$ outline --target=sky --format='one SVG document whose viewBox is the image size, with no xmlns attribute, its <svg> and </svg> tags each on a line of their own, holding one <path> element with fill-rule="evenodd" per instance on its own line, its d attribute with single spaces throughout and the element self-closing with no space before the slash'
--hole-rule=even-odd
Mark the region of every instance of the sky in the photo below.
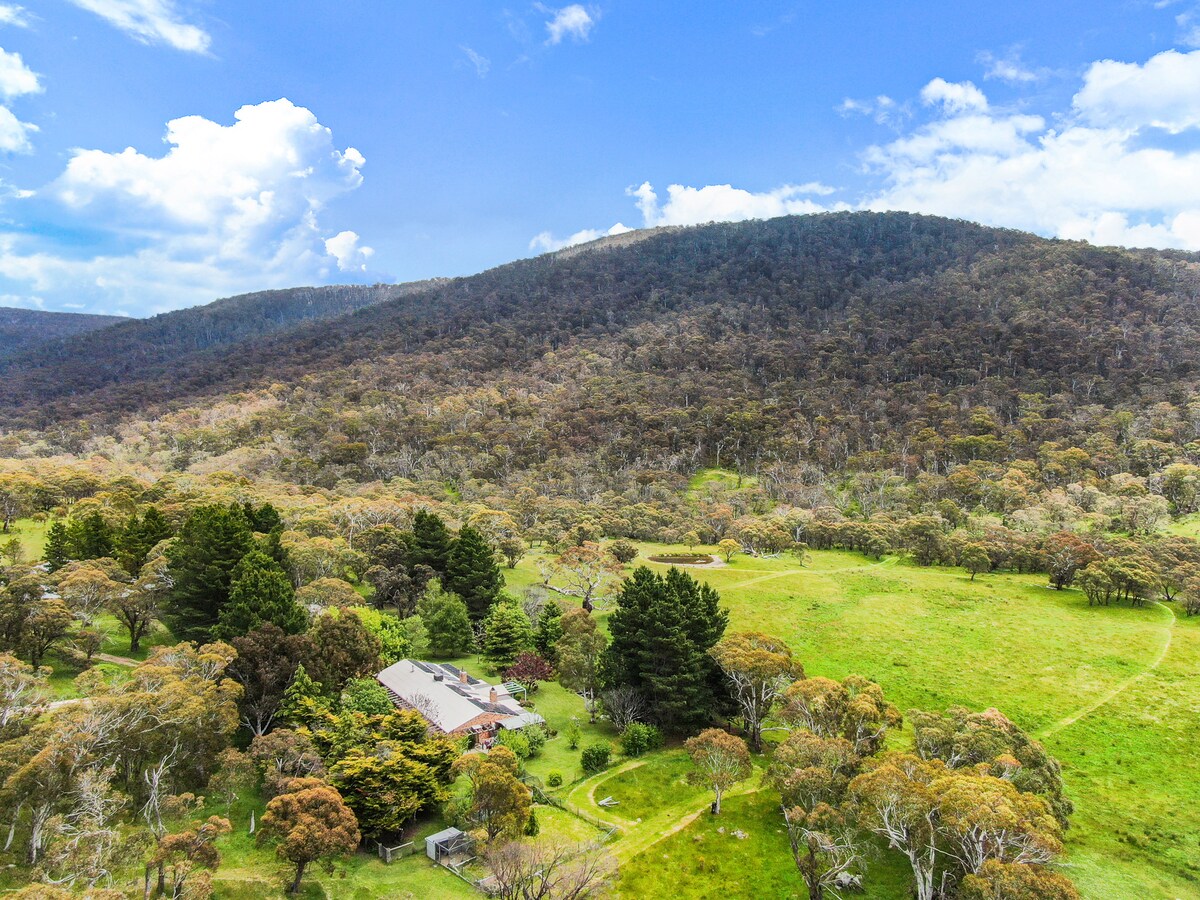
<svg viewBox="0 0 1200 900">
<path fill-rule="evenodd" d="M 921 1 L 690 3 L 607 0 L 583 4 L 381 0 L 25 0 L 25 6 L 0 0 L 0 306 L 147 316 L 241 292 L 305 284 L 402 281 L 460 275 L 626 229 L 848 209 L 900 209 L 955 217 L 1095 243 L 1200 250 L 1200 0 Z"/>
</svg>

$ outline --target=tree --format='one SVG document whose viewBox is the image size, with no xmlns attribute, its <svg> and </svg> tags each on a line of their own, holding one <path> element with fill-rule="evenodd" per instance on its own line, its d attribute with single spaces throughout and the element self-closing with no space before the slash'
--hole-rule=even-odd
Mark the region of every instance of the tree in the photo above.
<svg viewBox="0 0 1200 900">
<path fill-rule="evenodd" d="M 248 752 L 254 762 L 263 781 L 263 794 L 269 798 L 279 795 L 294 778 L 321 777 L 325 772 L 325 766 L 309 735 L 281 728 L 252 739 Z"/>
<path fill-rule="evenodd" d="M 362 603 L 363 597 L 344 579 L 327 577 L 317 579 L 296 590 L 295 597 L 297 604 L 306 609 L 323 609 L 333 607 L 356 606 Z"/>
<path fill-rule="evenodd" d="M 85 627 L 90 627 L 98 616 L 111 605 L 113 598 L 126 587 L 114 580 L 104 568 L 92 562 L 71 563 L 59 570 L 57 581 L 59 594 L 74 614 Z"/>
<path fill-rule="evenodd" d="M 160 838 L 150 864 L 165 869 L 169 876 L 170 884 L 169 892 L 172 900 L 181 900 L 210 896 L 207 892 L 198 893 L 194 890 L 195 882 L 189 883 L 189 879 L 199 869 L 214 871 L 219 867 L 222 858 L 215 842 L 219 837 L 232 831 L 229 820 L 213 815 L 203 822 L 193 822 L 190 827 L 178 832 L 167 834 Z M 150 874 L 147 866 L 147 879 Z"/>
<path fill-rule="evenodd" d="M 388 691 L 375 678 L 356 678 L 348 682 L 344 688 L 339 699 L 339 707 L 342 712 L 359 712 L 369 715 L 387 715 L 394 710 L 395 706 Z"/>
<path fill-rule="evenodd" d="M 260 843 L 275 841 L 277 856 L 295 865 L 295 876 L 290 888 L 291 893 L 298 894 L 305 869 L 311 862 L 326 861 L 331 867 L 333 859 L 353 853 L 360 843 L 361 837 L 355 816 L 336 789 L 316 778 L 294 779 L 283 793 L 271 800 L 262 819 L 258 839 Z"/>
<path fill-rule="evenodd" d="M 443 577 L 447 574 L 451 548 L 454 541 L 443 520 L 438 515 L 419 508 L 413 518 L 413 533 L 412 560 L 414 565 L 423 565 L 428 567 L 438 575 Z"/>
<path fill-rule="evenodd" d="M 67 525 L 68 544 L 72 559 L 86 560 L 112 557 L 114 552 L 114 541 L 112 531 L 104 517 L 97 511 L 71 520 Z"/>
<path fill-rule="evenodd" d="M 505 680 L 518 682 L 530 693 L 536 692 L 540 682 L 549 681 L 553 678 L 553 671 L 549 663 L 542 657 L 536 653 L 526 651 L 518 654 L 512 665 L 502 673 Z"/>
<path fill-rule="evenodd" d="M 149 506 L 140 517 L 136 513 L 128 519 L 114 540 L 116 557 L 129 575 L 136 575 L 146 563 L 153 548 L 158 544 L 172 535 L 172 529 L 157 507 Z"/>
<path fill-rule="evenodd" d="M 34 479 L 22 473 L 0 473 L 0 532 L 7 534 L 10 530 L 11 524 L 27 512 L 31 507 L 36 483 Z"/>
<path fill-rule="evenodd" d="M 571 845 L 510 841 L 489 847 L 483 855 L 490 872 L 489 893 L 500 900 L 579 900 L 603 895 L 617 871 L 616 860 L 597 844 Z"/>
<path fill-rule="evenodd" d="M 474 641 L 470 618 L 466 605 L 460 597 L 444 590 L 438 580 L 433 580 L 429 585 L 417 608 L 418 614 L 426 629 L 430 654 L 435 657 L 456 657 L 471 651 Z"/>
<path fill-rule="evenodd" d="M 251 528 L 240 508 L 211 505 L 198 508 L 188 517 L 167 554 L 171 587 L 165 617 L 175 636 L 182 640 L 206 640 L 218 622 L 221 611 L 228 600 L 235 567 L 254 545 Z"/>
<path fill-rule="evenodd" d="M 208 790 L 217 794 L 225 803 L 227 813 L 242 791 L 247 791 L 253 788 L 257 779 L 258 773 L 254 760 L 247 754 L 233 747 L 228 747 L 217 756 L 217 769 L 208 783 Z"/>
<path fill-rule="evenodd" d="M 1072 883 L 1063 875 L 1043 866 L 1023 864 L 1005 863 L 995 859 L 988 859 L 978 873 L 968 874 L 961 881 L 959 889 L 962 900 L 1080 900 L 1080 895 Z"/>
<path fill-rule="evenodd" d="M 499 598 L 504 582 L 493 550 L 481 533 L 471 526 L 464 526 L 451 547 L 445 568 L 444 585 L 447 590 L 460 596 L 466 604 L 472 621 L 478 623 L 484 620 L 492 606 Z"/>
<path fill-rule="evenodd" d="M 608 548 L 608 552 L 622 565 L 626 565 L 636 558 L 639 554 L 638 546 L 631 542 L 623 538 L 613 542 Z"/>
<path fill-rule="evenodd" d="M 497 540 L 497 548 L 506 561 L 509 569 L 514 569 L 519 562 L 528 552 L 528 545 L 520 536 L 513 534 L 502 537 Z"/>
<path fill-rule="evenodd" d="M 346 802 L 354 812 L 364 834 L 369 837 L 400 833 L 415 816 L 443 801 L 446 795 L 444 784 L 449 778 L 452 761 L 459 755 L 451 741 L 439 740 L 430 742 L 382 741 L 367 746 L 353 747 L 330 768 L 330 780 L 341 792 Z"/>
<path fill-rule="evenodd" d="M 714 814 L 720 814 L 722 796 L 730 788 L 749 777 L 752 772 L 751 760 L 745 741 L 720 729 L 710 728 L 684 742 L 684 746 L 692 759 L 695 769 L 688 777 L 690 782 L 710 786 L 715 793 Z"/>
<path fill-rule="evenodd" d="M 562 623 L 562 609 L 556 602 L 547 601 L 539 614 L 534 634 L 534 646 L 539 654 L 550 663 L 554 663 L 556 659 L 556 644 L 563 634 Z"/>
<path fill-rule="evenodd" d="M 131 653 L 140 652 L 142 639 L 149 633 L 161 615 L 162 605 L 170 590 L 167 562 L 163 556 L 147 561 L 134 585 L 125 585 L 113 593 L 109 601 L 109 609 L 129 635 Z"/>
<path fill-rule="evenodd" d="M 989 572 L 991 568 L 991 561 L 987 551 L 984 546 L 978 543 L 971 543 L 963 547 L 959 555 L 959 563 L 970 575 L 970 580 L 974 581 L 976 574 Z"/>
<path fill-rule="evenodd" d="M 598 628 L 590 613 L 583 609 L 573 609 L 561 617 L 562 635 L 555 645 L 559 682 L 566 689 L 583 696 L 592 724 L 596 719 L 598 692 L 600 688 L 601 662 L 608 642 L 607 638 Z"/>
<path fill-rule="evenodd" d="M 940 562 L 946 557 L 945 521 L 939 516 L 920 515 L 909 518 L 901 527 L 901 538 L 905 545 L 909 549 L 918 565 L 927 566 Z"/>
<path fill-rule="evenodd" d="M 821 677 L 804 678 L 791 685 L 783 697 L 780 718 L 794 727 L 804 728 L 821 737 L 842 737 L 849 741 L 855 753 L 864 756 L 876 753 L 882 748 L 888 728 L 898 727 L 903 720 L 897 708 L 885 699 L 881 687 L 860 676 L 852 675 L 840 682 Z"/>
<path fill-rule="evenodd" d="M 810 811 L 800 807 L 783 810 L 794 862 L 807 887 L 809 900 L 824 900 L 827 891 L 835 890 L 847 875 L 853 875 L 856 869 L 861 866 L 867 848 L 852 817 L 843 811 L 824 804 L 819 804 Z"/>
<path fill-rule="evenodd" d="M 285 571 L 269 556 L 256 549 L 246 554 L 234 568 L 228 600 L 219 612 L 218 621 L 212 630 L 217 638 L 227 640 L 246 634 L 264 624 L 273 624 L 289 635 L 303 632 L 307 624 L 307 614 L 295 601 L 295 590 Z"/>
<path fill-rule="evenodd" d="M 242 723 L 254 736 L 263 735 L 272 728 L 288 687 L 292 684 L 303 659 L 311 656 L 315 649 L 306 635 L 289 635 L 273 623 L 264 623 L 245 635 L 234 638 L 231 643 L 237 653 L 237 658 L 230 664 L 229 674 L 242 688 L 242 697 L 237 701 Z"/>
<path fill-rule="evenodd" d="M 56 521 L 48 528 L 44 554 L 48 569 L 52 574 L 71 561 L 69 541 L 66 526 L 60 521 Z"/>
<path fill-rule="evenodd" d="M 512 666 L 518 655 L 532 646 L 533 642 L 532 628 L 528 616 L 516 601 L 507 600 L 492 606 L 483 625 L 482 650 L 483 657 L 499 672 Z"/>
<path fill-rule="evenodd" d="M 459 758 L 454 764 L 454 773 L 467 776 L 470 786 L 464 818 L 467 822 L 486 831 L 489 841 L 501 836 L 516 838 L 523 834 L 532 809 L 532 796 L 530 790 L 517 777 L 520 762 L 508 748 L 498 747 L 486 755 L 470 754 Z"/>
<path fill-rule="evenodd" d="M 742 717 L 753 748 L 761 753 L 763 724 L 783 692 L 795 679 L 805 677 L 802 665 L 794 659 L 790 648 L 783 642 L 764 634 L 752 632 L 742 632 L 726 636 L 710 650 L 712 655 L 730 683 L 734 697 L 742 713 Z"/>
<path fill-rule="evenodd" d="M 621 573 L 621 566 L 614 557 L 597 543 L 589 541 L 567 549 L 550 563 L 546 579 L 546 584 L 561 593 L 579 598 L 584 609 L 591 611 L 599 592 L 615 577 Z M 556 578 L 565 585 L 559 588 L 549 584 L 550 578 Z"/>
<path fill-rule="evenodd" d="M 736 540 L 729 538 L 724 538 L 718 544 L 718 550 L 728 564 L 731 560 L 733 555 L 741 551 L 741 544 Z"/>
<path fill-rule="evenodd" d="M 36 716 L 45 697 L 45 689 L 49 670 L 39 670 L 6 653 L 0 653 L 0 741 L 7 739 L 9 726 L 17 721 Z"/>
<path fill-rule="evenodd" d="M 349 679 L 365 675 L 372 675 L 379 671 L 382 645 L 378 637 L 368 630 L 353 610 L 332 610 L 316 617 L 310 629 L 311 647 L 303 661 L 306 669 L 316 681 L 320 682 L 328 696 L 337 696 Z"/>
<path fill-rule="evenodd" d="M 25 620 L 20 646 L 28 656 L 32 665 L 35 669 L 40 667 L 46 653 L 68 636 L 74 617 L 64 603 L 59 599 L 51 597 L 36 599 L 31 603 Z"/>
<path fill-rule="evenodd" d="M 617 598 L 617 607 L 607 622 L 612 638 L 604 663 L 610 683 L 630 685 L 645 695 L 650 717 L 668 731 L 684 732 L 706 723 L 717 710 L 721 674 L 708 651 L 722 638 L 728 619 L 728 612 L 719 606 L 719 595 L 708 584 L 698 584 L 691 576 L 672 566 L 664 578 L 643 566 L 635 570 L 624 582 Z"/>
<path fill-rule="evenodd" d="M 1044 548 L 1051 584 L 1057 591 L 1069 587 L 1074 581 L 1077 573 L 1100 558 L 1095 548 L 1072 533 L 1063 531 L 1051 536 L 1045 540 Z"/>
</svg>

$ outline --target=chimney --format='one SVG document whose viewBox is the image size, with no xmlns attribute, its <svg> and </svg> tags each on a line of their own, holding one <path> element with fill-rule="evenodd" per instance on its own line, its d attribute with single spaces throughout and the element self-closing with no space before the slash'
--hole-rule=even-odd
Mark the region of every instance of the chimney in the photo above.
<svg viewBox="0 0 1200 900">
<path fill-rule="evenodd" d="M 459 679 L 460 683 L 465 685 L 469 683 L 468 675 L 465 671 L 459 670 Z"/>
<path fill-rule="evenodd" d="M 497 695 L 496 688 L 492 687 L 489 692 L 489 702 L 493 703 L 497 703 Z"/>
</svg>

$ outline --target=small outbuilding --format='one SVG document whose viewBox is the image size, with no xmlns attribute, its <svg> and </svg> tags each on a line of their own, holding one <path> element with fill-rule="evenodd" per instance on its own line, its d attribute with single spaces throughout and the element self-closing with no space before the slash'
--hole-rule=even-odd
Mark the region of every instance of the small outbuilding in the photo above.
<svg viewBox="0 0 1200 900">
<path fill-rule="evenodd" d="M 452 860 L 455 856 L 468 855 L 473 851 L 474 841 L 469 835 L 457 828 L 451 827 L 427 837 L 425 842 L 427 855 L 430 859 L 440 864 Z"/>
</svg>

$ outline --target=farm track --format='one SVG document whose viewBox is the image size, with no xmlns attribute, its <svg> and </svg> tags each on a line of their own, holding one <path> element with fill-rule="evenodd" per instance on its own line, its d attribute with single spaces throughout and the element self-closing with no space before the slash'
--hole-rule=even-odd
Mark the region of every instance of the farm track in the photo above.
<svg viewBox="0 0 1200 900">
<path fill-rule="evenodd" d="M 1154 672 L 1165 659 L 1171 649 L 1177 617 L 1173 610 L 1160 601 L 1155 601 L 1155 605 L 1164 610 L 1169 615 L 1169 622 L 1165 625 L 1166 640 L 1156 657 L 1147 668 L 1125 680 L 1098 699 L 1037 733 L 1037 737 L 1045 739 L 1069 727 L 1109 703 L 1139 681 Z"/>
</svg>

